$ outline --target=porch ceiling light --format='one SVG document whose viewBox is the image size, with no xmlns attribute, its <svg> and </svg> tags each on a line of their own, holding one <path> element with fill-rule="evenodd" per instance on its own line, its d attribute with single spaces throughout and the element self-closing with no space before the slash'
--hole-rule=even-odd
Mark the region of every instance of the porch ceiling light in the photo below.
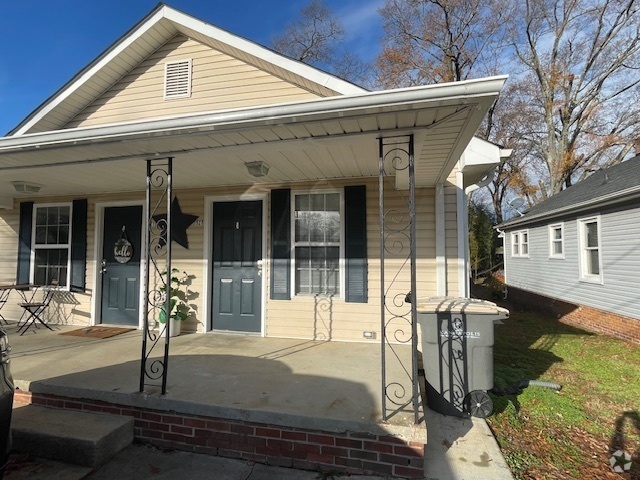
<svg viewBox="0 0 640 480">
<path fill-rule="evenodd" d="M 249 174 L 255 177 L 263 177 L 267 175 L 269 171 L 269 165 L 262 161 L 256 161 L 252 162 L 248 162 L 244 164 L 247 169 Z"/>
<path fill-rule="evenodd" d="M 35 193 L 39 192 L 42 186 L 34 183 L 23 181 L 13 181 L 12 184 L 16 192 L 23 193 Z"/>
</svg>

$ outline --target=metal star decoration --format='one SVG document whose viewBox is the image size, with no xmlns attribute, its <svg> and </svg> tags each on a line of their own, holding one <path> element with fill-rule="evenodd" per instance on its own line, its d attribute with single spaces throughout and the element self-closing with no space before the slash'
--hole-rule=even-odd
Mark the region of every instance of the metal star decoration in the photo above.
<svg viewBox="0 0 640 480">
<path fill-rule="evenodd" d="M 173 198 L 171 206 L 172 211 L 171 222 L 171 240 L 177 243 L 187 249 L 189 248 L 187 229 L 197 220 L 198 216 L 184 213 L 182 211 L 177 197 Z M 153 215 L 153 219 L 156 223 L 162 220 L 166 221 L 167 215 L 165 214 Z"/>
</svg>

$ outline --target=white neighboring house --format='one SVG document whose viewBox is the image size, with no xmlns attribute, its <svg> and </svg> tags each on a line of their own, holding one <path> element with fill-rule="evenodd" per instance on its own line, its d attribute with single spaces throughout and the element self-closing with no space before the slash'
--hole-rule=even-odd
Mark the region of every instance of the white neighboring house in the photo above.
<svg viewBox="0 0 640 480">
<path fill-rule="evenodd" d="M 640 342 L 640 154 L 624 162 L 593 174 L 583 181 L 532 207 L 525 213 L 501 224 L 498 228 L 504 232 L 505 281 L 507 285 L 509 298 L 526 303 L 538 303 L 562 317 L 563 321 L 595 331 Z"/>
</svg>

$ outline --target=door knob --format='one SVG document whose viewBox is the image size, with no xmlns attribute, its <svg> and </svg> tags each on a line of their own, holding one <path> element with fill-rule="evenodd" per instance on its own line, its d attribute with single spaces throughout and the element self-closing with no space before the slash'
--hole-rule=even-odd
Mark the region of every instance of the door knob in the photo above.
<svg viewBox="0 0 640 480">
<path fill-rule="evenodd" d="M 100 273 L 104 274 L 105 272 L 106 274 L 106 261 L 104 258 L 101 263 L 101 266 Z"/>
</svg>

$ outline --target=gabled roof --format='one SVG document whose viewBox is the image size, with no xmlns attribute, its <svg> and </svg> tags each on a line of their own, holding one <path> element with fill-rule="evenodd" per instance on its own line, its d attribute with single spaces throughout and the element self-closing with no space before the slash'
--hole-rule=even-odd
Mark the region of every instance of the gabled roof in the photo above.
<svg viewBox="0 0 640 480">
<path fill-rule="evenodd" d="M 251 64 L 320 95 L 324 97 L 349 94 L 364 93 L 365 89 L 310 66 L 283 56 L 269 49 L 160 3 L 143 19 L 114 43 L 50 97 L 8 134 L 13 136 L 59 130 L 76 115 L 147 57 L 174 36 L 181 34 Z"/>
<path fill-rule="evenodd" d="M 552 218 L 574 212 L 581 212 L 604 206 L 629 200 L 635 197 L 640 197 L 640 154 L 615 166 L 598 171 L 579 183 L 531 207 L 523 216 L 517 217 L 501 224 L 499 228 L 503 229 L 517 227 L 534 222 Z"/>
</svg>

